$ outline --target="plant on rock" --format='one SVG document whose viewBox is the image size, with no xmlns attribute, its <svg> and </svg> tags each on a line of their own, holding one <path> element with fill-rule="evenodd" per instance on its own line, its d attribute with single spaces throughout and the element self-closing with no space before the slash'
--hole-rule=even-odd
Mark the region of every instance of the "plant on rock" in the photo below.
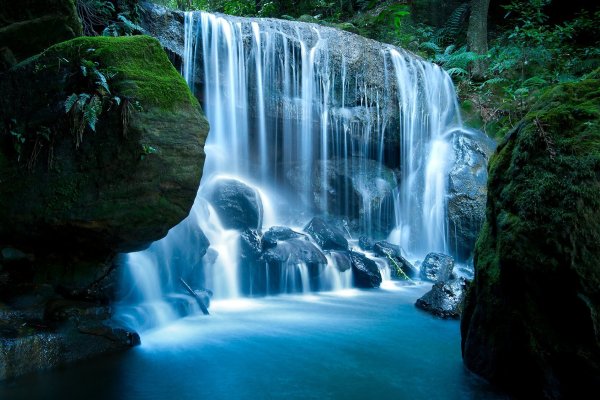
<svg viewBox="0 0 600 400">
<path fill-rule="evenodd" d="M 83 139 L 83 134 L 86 127 L 95 133 L 99 118 L 103 111 L 107 111 L 115 108 L 120 109 L 122 114 L 121 118 L 123 123 L 123 134 L 126 135 L 128 116 L 130 109 L 132 103 L 127 99 L 123 99 L 117 95 L 113 95 L 108 82 L 115 77 L 116 73 L 108 69 L 101 70 L 98 62 L 94 62 L 81 58 L 79 72 L 82 78 L 82 86 L 88 90 L 80 93 L 74 93 L 67 97 L 65 101 L 65 112 L 70 116 L 72 131 L 75 137 L 75 146 L 79 147 Z M 88 49 L 87 53 L 93 53 L 96 49 Z"/>
</svg>

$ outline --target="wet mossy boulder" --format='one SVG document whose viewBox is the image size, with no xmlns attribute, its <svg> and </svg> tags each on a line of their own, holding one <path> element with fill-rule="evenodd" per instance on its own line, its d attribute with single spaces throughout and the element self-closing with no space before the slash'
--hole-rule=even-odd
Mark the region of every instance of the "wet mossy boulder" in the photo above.
<svg viewBox="0 0 600 400">
<path fill-rule="evenodd" d="M 53 44 L 72 39 L 82 34 L 82 26 L 77 14 L 75 0 L 28 0 L 10 1 L 3 1 L 0 10 L 0 48 L 6 47 L 15 55 L 18 61 L 39 53 Z"/>
<path fill-rule="evenodd" d="M 168 230 L 187 216 L 195 198 L 204 161 L 203 145 L 208 131 L 208 125 L 196 100 L 155 39 L 145 36 L 115 38 L 101 37 L 82 37 L 58 44 L 14 67 L 0 77 L 0 165 L 0 243 L 37 252 L 100 254 L 138 250 L 165 236 Z M 103 71 L 111 92 L 102 96 L 102 104 L 110 103 L 99 116 L 94 132 L 86 126 L 78 146 L 73 122 L 65 113 L 65 100 L 72 94 L 98 94 L 98 85 L 94 70 Z M 86 64 L 89 78 L 81 72 Z M 119 104 L 112 96 L 119 96 Z"/>
<path fill-rule="evenodd" d="M 468 368 L 522 398 L 584 398 L 600 390 L 600 223 L 600 70 L 579 82 L 558 85 L 547 91 L 519 125 L 508 134 L 492 159 L 489 168 L 489 198 L 487 206 L 487 219 L 477 243 L 475 253 L 475 281 L 468 295 L 461 326 L 463 357 Z"/>
</svg>

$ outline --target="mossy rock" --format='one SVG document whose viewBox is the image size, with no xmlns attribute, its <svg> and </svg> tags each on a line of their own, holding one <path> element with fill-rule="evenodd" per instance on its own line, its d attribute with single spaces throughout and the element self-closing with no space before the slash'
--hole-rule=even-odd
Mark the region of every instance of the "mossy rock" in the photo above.
<svg viewBox="0 0 600 400">
<path fill-rule="evenodd" d="M 208 125 L 196 100 L 155 39 L 145 36 L 115 38 L 99 37 L 81 37 L 53 46 L 43 53 L 16 66 L 0 78 L 0 91 L 5 95 L 0 101 L 0 120 L 17 125 L 26 139 L 19 163 L 14 148 L 15 139 L 7 128 L 0 133 L 0 242 L 36 252 L 55 252 L 68 251 L 82 254 L 137 250 L 166 235 L 167 231 L 187 216 L 195 198 L 204 161 L 203 145 L 208 131 Z M 65 99 L 72 93 L 80 93 L 71 79 L 78 70 L 82 59 L 98 63 L 99 68 L 107 68 L 117 75 L 110 81 L 111 93 L 138 103 L 140 108 L 131 108 L 126 136 L 123 127 L 123 113 L 114 109 L 103 112 L 94 132 L 86 128 L 81 145 L 76 148 L 71 125 L 65 113 Z M 50 133 L 51 140 L 43 142 L 39 154 L 35 154 L 35 144 L 42 132 Z"/>
<path fill-rule="evenodd" d="M 600 390 L 600 200 L 600 72 L 596 71 L 583 81 L 558 85 L 548 90 L 521 123 L 504 138 L 489 166 L 487 220 L 476 245 L 475 258 L 476 277 L 467 301 L 462 323 L 463 358 L 469 368 L 517 395 L 539 398 L 574 398 Z"/>
<path fill-rule="evenodd" d="M 52 45 L 82 35 L 82 26 L 76 11 L 75 0 L 20 0 L 18 1 L 3 1 L 0 10 L 0 47 L 8 47 L 19 61 L 31 56 L 37 54 Z"/>
</svg>

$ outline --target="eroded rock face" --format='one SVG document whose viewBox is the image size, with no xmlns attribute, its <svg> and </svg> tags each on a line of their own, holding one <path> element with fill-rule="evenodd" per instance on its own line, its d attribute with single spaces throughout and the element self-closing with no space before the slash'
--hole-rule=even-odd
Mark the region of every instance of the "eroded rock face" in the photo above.
<svg viewBox="0 0 600 400">
<path fill-rule="evenodd" d="M 596 72 L 581 82 L 558 85 L 548 90 L 525 118 L 503 141 L 490 163 L 489 195 L 486 220 L 475 249 L 475 279 L 468 296 L 461 324 L 463 359 L 468 368 L 520 397 L 527 398 L 584 398 L 600 389 L 600 266 L 597 262 L 600 252 L 600 72 Z"/>
<path fill-rule="evenodd" d="M 204 157 L 203 146 L 208 130 L 208 125 L 197 103 L 155 39 L 142 36 L 118 38 L 93 37 L 80 38 L 53 46 L 41 55 L 11 70 L 0 78 L 0 91 L 14 94 L 0 99 L 0 117 L 9 123 L 0 136 L 0 237 L 0 243 L 9 244 L 27 250 L 59 252 L 63 251 L 100 253 L 140 250 L 153 241 L 164 237 L 169 229 L 187 216 L 194 200 L 201 174 Z M 109 83 L 112 92 L 133 103 L 126 112 L 127 130 L 122 125 L 123 113 L 117 110 L 101 114 L 95 133 L 88 129 L 84 133 L 80 147 L 76 148 L 71 126 L 65 112 L 65 101 L 70 94 L 85 90 L 70 78 L 80 67 L 83 58 L 92 62 L 98 62 L 99 68 L 112 68 L 117 74 Z M 19 152 L 15 151 L 11 131 L 23 136 L 24 141 Z"/>
</svg>

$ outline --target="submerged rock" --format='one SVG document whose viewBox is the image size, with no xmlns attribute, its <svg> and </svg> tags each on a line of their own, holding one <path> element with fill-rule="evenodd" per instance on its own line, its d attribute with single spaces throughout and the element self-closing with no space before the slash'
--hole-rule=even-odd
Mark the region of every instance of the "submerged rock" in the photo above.
<svg viewBox="0 0 600 400">
<path fill-rule="evenodd" d="M 434 282 L 443 282 L 451 279 L 453 275 L 454 263 L 454 259 L 450 256 L 440 253 L 429 253 L 423 262 L 420 267 L 420 277 L 422 280 Z"/>
<path fill-rule="evenodd" d="M 432 314 L 442 318 L 453 319 L 459 319 L 462 313 L 463 303 L 468 284 L 466 280 L 459 278 L 447 281 L 439 281 L 433 285 L 432 289 L 416 301 L 415 305 L 420 308 Z"/>
<path fill-rule="evenodd" d="M 374 244 L 373 251 L 379 256 L 385 259 L 390 265 L 392 271 L 392 275 L 397 278 L 403 279 L 416 277 L 417 273 L 417 269 L 407 260 L 402 255 L 402 251 L 400 246 L 394 245 L 386 241 L 379 241 Z M 396 270 L 400 267 L 400 271 Z"/>
<path fill-rule="evenodd" d="M 382 281 L 381 273 L 375 262 L 364 255 L 360 253 L 351 251 L 350 255 L 352 262 L 352 268 L 355 286 L 361 288 L 375 288 L 379 287 Z"/>
<path fill-rule="evenodd" d="M 490 162 L 489 195 L 487 206 L 487 218 L 478 240 L 474 258 L 475 278 L 467 299 L 461 325 L 463 357 L 466 367 L 520 398 L 585 398 L 600 390 L 600 195 L 600 69 L 581 81 L 557 85 L 547 90 L 520 124 L 507 135 Z"/>
<path fill-rule="evenodd" d="M 472 254 L 478 234 L 485 219 L 485 210 L 487 195 L 487 168 L 488 162 L 496 146 L 495 142 L 482 132 L 476 131 L 455 131 L 452 135 L 452 141 L 454 152 L 453 162 L 449 174 L 448 197 L 448 227 L 450 247 L 461 261 L 467 260 Z"/>
<path fill-rule="evenodd" d="M 334 226 L 325 222 L 321 217 L 315 217 L 305 226 L 304 231 L 308 233 L 323 250 L 348 250 L 348 243 L 342 231 L 339 230 Z"/>
<path fill-rule="evenodd" d="M 206 189 L 207 197 L 210 202 L 215 209 L 224 227 L 228 229 L 260 229 L 262 226 L 262 216 L 263 208 L 261 199 L 257 190 L 235 179 L 219 179 L 214 182 Z"/>
</svg>

